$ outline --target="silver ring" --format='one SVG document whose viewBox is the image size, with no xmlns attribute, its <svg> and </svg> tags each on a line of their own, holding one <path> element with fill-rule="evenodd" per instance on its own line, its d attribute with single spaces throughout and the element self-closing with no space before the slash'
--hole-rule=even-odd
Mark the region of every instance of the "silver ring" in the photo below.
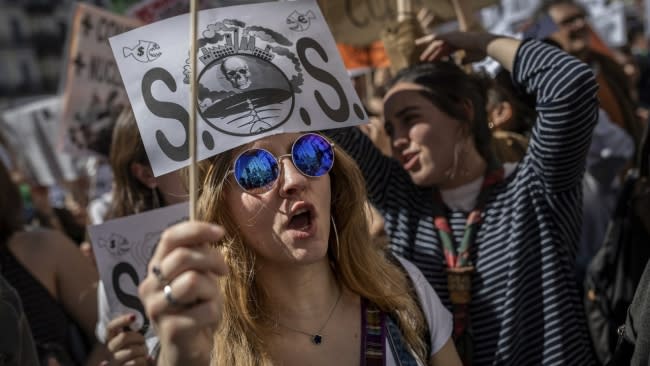
<svg viewBox="0 0 650 366">
<path fill-rule="evenodd" d="M 168 284 L 164 286 L 163 291 L 166 299 L 170 305 L 176 305 L 176 301 L 174 299 L 172 295 L 172 289 L 170 285 L 171 284 Z"/>
</svg>

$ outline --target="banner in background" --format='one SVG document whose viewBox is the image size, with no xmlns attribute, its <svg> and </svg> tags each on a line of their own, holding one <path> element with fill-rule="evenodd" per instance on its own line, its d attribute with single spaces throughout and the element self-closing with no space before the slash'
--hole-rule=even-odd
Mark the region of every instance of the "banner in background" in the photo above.
<svg viewBox="0 0 650 366">
<path fill-rule="evenodd" d="M 354 89 L 323 16 L 314 0 L 274 2 L 206 10 L 198 13 L 198 77 L 197 156 L 200 160 L 254 140 L 277 133 L 319 130 L 357 125 L 366 122 L 366 113 Z M 126 87 L 152 168 L 156 176 L 176 170 L 189 164 L 189 84 L 188 33 L 190 16 L 177 16 L 111 38 L 110 42 Z M 141 47 L 146 51 L 141 55 L 135 51 Z"/>
<path fill-rule="evenodd" d="M 591 8 L 589 21 L 592 25 L 592 27 L 609 47 L 614 48 L 620 47 L 627 44 L 627 27 L 625 11 L 625 4 L 619 2 L 603 6 L 599 6 Z"/>
<path fill-rule="evenodd" d="M 116 118 L 123 108 L 128 105 L 128 99 L 108 41 L 109 37 L 122 33 L 139 26 L 141 22 L 89 5 L 78 3 L 75 8 L 68 38 L 67 57 L 63 88 L 63 111 L 61 129 L 59 133 L 59 141 L 66 151 L 77 154 L 87 151 L 91 151 L 106 156 L 108 155 L 113 126 Z M 143 48 L 136 48 L 132 51 L 136 54 L 143 52 Z"/>
<path fill-rule="evenodd" d="M 337 42 L 358 46 L 366 46 L 379 39 L 381 31 L 390 23 L 397 20 L 397 0 L 319 0 L 319 4 Z M 413 0 L 413 7 L 415 11 L 425 7 L 431 10 L 435 15 L 437 21 L 441 22 L 455 19 L 456 15 L 450 0 Z M 499 3 L 499 0 L 470 0 L 472 11 L 477 11 L 482 8 Z"/>
<path fill-rule="evenodd" d="M 154 330 L 150 326 L 143 306 L 139 298 L 137 289 L 147 272 L 147 266 L 159 241 L 163 231 L 174 224 L 188 220 L 187 214 L 189 209 L 188 203 L 183 203 L 134 215 L 107 221 L 99 225 L 89 226 L 88 231 L 101 280 L 105 291 L 110 313 L 109 319 L 128 313 L 136 313 L 135 330 L 139 331 L 148 338 L 154 335 Z"/>
<path fill-rule="evenodd" d="M 26 166 L 27 173 L 41 186 L 51 186 L 58 182 L 71 181 L 78 177 L 71 156 L 65 153 L 58 152 L 56 148 L 56 137 L 60 122 L 61 113 L 61 97 L 48 97 L 25 105 L 4 111 L 2 115 L 3 131 L 22 161 Z"/>
<path fill-rule="evenodd" d="M 125 14 L 139 19 L 146 23 L 150 23 L 178 15 L 189 13 L 189 0 L 142 0 L 125 10 Z M 249 4 L 271 1 L 273 0 L 198 0 L 198 6 L 200 10 L 213 8 Z"/>
</svg>

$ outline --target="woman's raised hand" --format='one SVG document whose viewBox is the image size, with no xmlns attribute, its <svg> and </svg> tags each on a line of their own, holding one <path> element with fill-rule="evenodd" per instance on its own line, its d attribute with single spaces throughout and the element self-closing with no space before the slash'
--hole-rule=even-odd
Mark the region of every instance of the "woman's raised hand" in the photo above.
<svg viewBox="0 0 650 366">
<path fill-rule="evenodd" d="M 453 53 L 460 50 L 464 50 L 466 54 L 463 60 L 466 63 L 478 61 L 486 57 L 487 45 L 495 36 L 488 33 L 480 32 L 464 32 L 457 31 L 441 34 L 433 34 L 422 37 L 416 40 L 416 45 L 427 45 L 426 49 L 421 53 L 420 61 L 434 61 L 449 56 Z"/>
<path fill-rule="evenodd" d="M 507 37 L 483 32 L 462 32 L 456 31 L 447 33 L 427 35 L 416 40 L 416 45 L 427 45 L 425 49 L 420 56 L 420 61 L 435 61 L 448 57 L 455 52 L 461 50 L 466 51 L 462 61 L 464 63 L 470 63 L 482 60 L 487 56 L 494 58 L 504 67 L 511 72 L 515 55 L 521 41 Z"/>
<path fill-rule="evenodd" d="M 146 366 L 150 364 L 149 358 L 144 336 L 140 333 L 129 329 L 131 325 L 137 317 L 133 314 L 126 314 L 115 318 L 108 323 L 106 331 L 106 345 L 111 354 L 112 358 L 111 362 L 106 362 L 107 365 Z"/>
<path fill-rule="evenodd" d="M 217 278 L 228 273 L 227 267 L 219 250 L 212 247 L 207 243 L 220 241 L 225 231 L 219 226 L 194 221 L 181 223 L 171 227 L 164 232 L 149 265 L 147 278 L 139 285 L 139 294 L 148 316 L 160 339 L 161 351 L 158 357 L 165 364 L 178 365 L 207 364 L 213 344 L 213 336 L 219 325 L 222 308 L 222 297 Z"/>
</svg>

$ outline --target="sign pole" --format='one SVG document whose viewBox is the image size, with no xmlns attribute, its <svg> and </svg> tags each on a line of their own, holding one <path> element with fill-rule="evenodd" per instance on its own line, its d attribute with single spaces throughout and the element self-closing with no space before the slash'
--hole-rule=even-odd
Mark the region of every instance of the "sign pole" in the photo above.
<svg viewBox="0 0 650 366">
<path fill-rule="evenodd" d="M 189 155 L 190 159 L 189 176 L 189 211 L 190 221 L 196 221 L 196 207 L 198 186 L 197 175 L 197 157 L 196 138 L 197 132 L 196 128 L 197 86 L 197 0 L 190 0 L 190 53 L 189 57 L 190 67 L 190 82 L 189 119 Z"/>
</svg>

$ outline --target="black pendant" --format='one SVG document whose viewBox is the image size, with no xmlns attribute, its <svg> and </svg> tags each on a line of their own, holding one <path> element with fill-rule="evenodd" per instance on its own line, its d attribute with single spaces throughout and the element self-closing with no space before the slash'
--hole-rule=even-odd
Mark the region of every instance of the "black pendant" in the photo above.
<svg viewBox="0 0 650 366">
<path fill-rule="evenodd" d="M 312 343 L 316 345 L 320 345 L 322 342 L 322 336 L 318 334 L 311 336 Z"/>
</svg>

